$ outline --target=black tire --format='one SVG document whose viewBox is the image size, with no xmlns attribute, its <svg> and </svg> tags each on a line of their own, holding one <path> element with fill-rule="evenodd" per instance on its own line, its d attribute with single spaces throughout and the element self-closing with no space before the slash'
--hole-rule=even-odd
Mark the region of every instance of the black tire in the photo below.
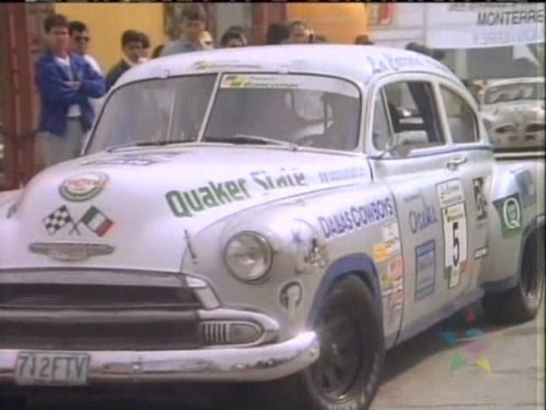
<svg viewBox="0 0 546 410">
<path fill-rule="evenodd" d="M 261 385 L 259 389 L 253 391 L 258 395 L 251 400 L 261 408 L 284 410 L 335 410 L 340 409 L 367 410 L 378 389 L 384 358 L 384 339 L 382 318 L 379 305 L 366 285 L 355 276 L 348 276 L 338 281 L 327 296 L 320 312 L 318 322 L 313 326 L 321 341 L 320 356 L 317 362 L 306 370 L 282 380 Z"/>
<path fill-rule="evenodd" d="M 536 231 L 527 239 L 524 250 L 518 283 L 516 286 L 503 292 L 486 294 L 482 300 L 482 304 L 485 316 L 488 321 L 499 324 L 519 323 L 531 320 L 537 315 L 544 295 L 545 273 L 545 254 L 544 239 Z"/>
</svg>

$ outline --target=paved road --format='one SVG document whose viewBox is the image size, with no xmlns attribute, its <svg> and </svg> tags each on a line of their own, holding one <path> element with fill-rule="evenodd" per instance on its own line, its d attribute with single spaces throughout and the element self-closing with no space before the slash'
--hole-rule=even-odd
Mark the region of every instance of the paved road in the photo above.
<svg viewBox="0 0 546 410">
<path fill-rule="evenodd" d="M 371 410 L 402 409 L 440 409 L 444 410 L 479 409 L 509 410 L 514 409 L 536 410 L 545 408 L 544 391 L 544 341 L 545 325 L 543 308 L 535 321 L 516 326 L 493 327 L 482 320 L 480 306 L 473 307 L 477 321 L 470 323 L 471 315 L 466 313 L 443 322 L 434 328 L 399 346 L 389 353 L 386 363 L 385 380 Z M 457 370 L 452 372 L 462 360 L 466 361 Z M 455 344 L 450 345 L 452 336 L 456 336 Z M 487 362 L 490 368 L 487 373 Z"/>
<path fill-rule="evenodd" d="M 386 361 L 385 380 L 371 410 L 422 409 L 460 410 L 465 409 L 486 409 L 504 410 L 513 409 L 536 410 L 545 408 L 544 389 L 544 309 L 535 321 L 516 326 L 494 327 L 483 322 L 479 306 L 474 306 L 470 315 L 465 312 L 439 324 L 432 329 L 401 345 L 388 353 Z M 152 401 L 145 403 L 134 401 L 101 401 L 91 403 L 74 402 L 63 404 L 32 406 L 32 410 L 119 410 L 123 409 L 140 410 L 202 410 L 195 407 L 190 409 Z M 216 410 L 227 410 L 225 406 Z"/>
</svg>

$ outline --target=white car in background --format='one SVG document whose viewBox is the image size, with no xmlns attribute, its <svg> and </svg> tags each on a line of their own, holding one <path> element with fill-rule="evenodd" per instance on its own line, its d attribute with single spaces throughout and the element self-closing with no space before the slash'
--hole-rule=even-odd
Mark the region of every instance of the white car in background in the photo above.
<svg viewBox="0 0 546 410">
<path fill-rule="evenodd" d="M 498 148 L 515 147 L 544 147 L 545 141 L 544 110 L 544 77 L 529 77 L 500 80 L 488 80 L 479 96 L 480 110 L 492 141 Z"/>
</svg>

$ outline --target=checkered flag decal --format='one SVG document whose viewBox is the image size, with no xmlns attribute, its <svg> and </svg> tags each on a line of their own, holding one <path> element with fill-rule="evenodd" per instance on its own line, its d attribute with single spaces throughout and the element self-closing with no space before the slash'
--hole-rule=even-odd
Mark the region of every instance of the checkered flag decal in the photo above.
<svg viewBox="0 0 546 410">
<path fill-rule="evenodd" d="M 75 226 L 74 222 L 66 206 L 64 205 L 54 211 L 42 220 L 49 235 L 53 235 L 54 234 L 68 224 Z"/>
</svg>

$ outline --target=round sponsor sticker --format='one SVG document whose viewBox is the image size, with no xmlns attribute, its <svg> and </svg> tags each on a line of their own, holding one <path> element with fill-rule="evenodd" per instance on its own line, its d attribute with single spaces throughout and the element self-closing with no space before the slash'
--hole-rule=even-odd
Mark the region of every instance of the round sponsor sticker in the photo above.
<svg viewBox="0 0 546 410">
<path fill-rule="evenodd" d="M 60 195 L 65 199 L 72 202 L 81 202 L 89 200 L 97 196 L 104 188 L 108 180 L 108 174 L 97 172 L 89 173 L 82 174 L 65 179 L 59 188 Z"/>
<path fill-rule="evenodd" d="M 503 207 L 503 217 L 507 228 L 511 230 L 520 228 L 521 224 L 521 212 L 519 202 L 516 198 L 511 197 L 505 200 Z"/>
</svg>

